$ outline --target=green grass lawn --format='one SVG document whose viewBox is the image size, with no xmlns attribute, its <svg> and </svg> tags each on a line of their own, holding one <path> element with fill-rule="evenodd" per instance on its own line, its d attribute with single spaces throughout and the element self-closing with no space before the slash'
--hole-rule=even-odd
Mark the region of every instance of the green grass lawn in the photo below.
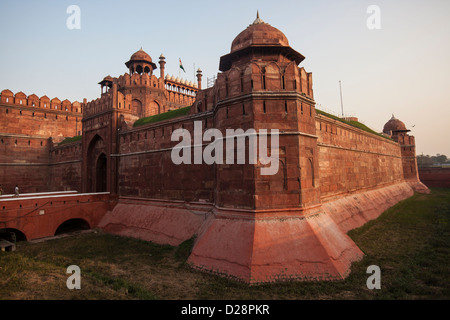
<svg viewBox="0 0 450 320">
<path fill-rule="evenodd" d="M 62 145 L 74 142 L 80 141 L 82 140 L 82 136 L 80 135 L 78 136 L 77 136 L 66 138 L 57 145 Z"/>
<path fill-rule="evenodd" d="M 133 127 L 136 127 L 141 126 L 146 124 L 155 123 L 161 121 L 175 118 L 183 116 L 189 114 L 191 106 L 187 106 L 189 107 L 178 108 L 180 109 L 173 110 L 147 117 L 139 119 L 133 124 Z"/>
<path fill-rule="evenodd" d="M 323 115 L 330 118 L 352 126 L 358 128 L 362 130 L 379 136 L 389 140 L 393 140 L 391 138 L 384 135 L 373 130 L 362 123 L 358 121 L 351 120 L 346 120 L 342 118 L 338 117 L 316 108 L 316 113 Z"/>
<path fill-rule="evenodd" d="M 194 240 L 187 241 L 177 247 L 163 246 L 135 239 L 121 237 L 99 232 L 84 233 L 73 236 L 37 243 L 19 242 L 15 252 L 0 252 L 0 299 L 207 299 L 273 299 L 286 300 L 311 299 L 449 299 L 450 225 L 450 189 L 433 189 L 430 195 L 417 194 L 386 211 L 377 219 L 348 233 L 365 254 L 363 260 L 353 264 L 351 273 L 345 280 L 329 282 L 289 282 L 251 286 L 191 269 L 186 263 Z M 75 264 L 81 268 L 81 290 L 69 290 L 66 286 L 66 267 Z M 378 265 L 381 269 L 381 290 L 369 290 L 365 284 L 369 275 L 366 271 L 369 265 Z"/>
</svg>

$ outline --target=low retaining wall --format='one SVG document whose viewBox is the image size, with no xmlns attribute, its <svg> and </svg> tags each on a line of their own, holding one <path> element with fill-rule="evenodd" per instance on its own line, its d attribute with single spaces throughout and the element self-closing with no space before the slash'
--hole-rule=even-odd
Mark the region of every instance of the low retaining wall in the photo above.
<svg viewBox="0 0 450 320">
<path fill-rule="evenodd" d="M 433 187 L 450 188 L 450 167 L 448 168 L 419 168 L 419 176 L 421 181 L 428 187 Z"/>
<path fill-rule="evenodd" d="M 24 194 L 17 198 L 6 196 L 0 200 L 0 228 L 20 230 L 25 236 L 26 240 L 30 240 L 54 236 L 57 229 L 62 223 L 72 219 L 81 219 L 87 222 L 90 228 L 96 228 L 103 215 L 113 208 L 117 201 L 108 193 L 77 194 L 72 192 L 56 192 L 54 193 L 42 193 L 31 195 Z"/>
</svg>

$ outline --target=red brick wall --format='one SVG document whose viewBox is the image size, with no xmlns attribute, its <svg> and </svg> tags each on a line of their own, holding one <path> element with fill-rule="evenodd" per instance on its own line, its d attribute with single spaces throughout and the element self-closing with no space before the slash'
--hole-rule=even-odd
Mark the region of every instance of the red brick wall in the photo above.
<svg viewBox="0 0 450 320">
<path fill-rule="evenodd" d="M 191 132 L 193 138 L 193 120 L 187 120 L 182 122 L 174 121 L 168 121 L 165 125 L 157 124 L 131 130 L 120 135 L 119 178 L 119 196 L 125 196 L 173 200 L 213 202 L 214 186 L 214 166 L 202 164 L 194 165 L 175 165 L 171 159 L 171 147 L 179 143 L 170 141 L 173 130 L 183 127 Z M 200 121 L 206 119 L 196 119 Z"/>
<path fill-rule="evenodd" d="M 82 150 L 81 140 L 73 143 L 65 144 L 56 147 L 52 149 L 50 154 L 51 160 L 49 167 L 50 191 L 64 191 L 73 190 L 81 192 L 81 188 Z"/>
<path fill-rule="evenodd" d="M 22 193 L 48 191 L 49 186 L 48 171 L 49 151 L 50 145 L 49 139 L 41 138 L 28 137 L 21 135 L 9 135 L 0 133 L 0 183 L 5 193 L 14 193 L 14 188 L 17 183 Z"/>
<path fill-rule="evenodd" d="M 403 177 L 401 150 L 399 144 L 377 136 L 321 115 L 317 115 L 316 130 L 318 137 L 319 173 L 321 197 L 324 199 L 360 189 L 376 187 L 401 181 Z"/>
<path fill-rule="evenodd" d="M 419 168 L 419 177 L 422 182 L 428 187 L 437 187 L 450 188 L 450 168 Z"/>
<path fill-rule="evenodd" d="M 38 98 L 35 94 L 28 97 L 22 93 L 18 93 L 14 96 L 7 90 L 3 90 L 0 99 L 0 183 L 6 193 L 13 193 L 16 183 L 22 193 L 35 192 L 41 192 L 53 190 L 51 172 L 49 165 L 50 157 L 50 150 L 55 142 L 60 142 L 66 137 L 72 137 L 81 132 L 81 105 L 77 103 L 71 104 L 66 100 L 61 103 L 58 99 L 52 99 L 52 104 L 47 97 Z"/>
<path fill-rule="evenodd" d="M 81 132 L 81 114 L 66 112 L 55 110 L 23 106 L 0 104 L 0 128 L 4 128 L 0 131 L 12 134 L 20 134 L 32 136 L 47 137 L 51 137 L 56 141 L 61 141 L 65 137 L 72 137 L 78 135 L 78 132 Z"/>
</svg>

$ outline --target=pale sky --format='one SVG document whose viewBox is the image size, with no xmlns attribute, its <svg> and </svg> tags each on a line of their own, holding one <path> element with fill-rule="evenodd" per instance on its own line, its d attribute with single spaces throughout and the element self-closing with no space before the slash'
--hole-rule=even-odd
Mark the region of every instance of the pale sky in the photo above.
<svg viewBox="0 0 450 320">
<path fill-rule="evenodd" d="M 179 75 L 178 58 L 182 60 L 186 73 L 181 70 L 180 77 L 194 81 L 194 66 L 203 70 L 203 83 L 218 73 L 219 58 L 229 52 L 232 40 L 254 20 L 258 9 L 261 19 L 284 32 L 293 48 L 307 57 L 300 65 L 313 74 L 314 92 L 317 107 L 336 114 L 341 114 L 339 81 L 342 82 L 344 113 L 356 116 L 364 123 L 379 132 L 392 115 L 404 122 L 416 138 L 417 154 L 445 154 L 450 158 L 450 0 L 417 1 L 345 0 L 313 1 L 288 0 L 268 1 L 241 0 L 213 1 L 155 1 L 151 0 L 105 1 L 98 0 L 40 1 L 0 0 L 0 91 L 7 88 L 12 91 L 78 101 L 96 99 L 100 94 L 99 82 L 107 75 L 118 76 L 128 71 L 124 64 L 140 46 L 151 56 L 156 65 L 161 52 L 166 58 L 166 74 Z M 77 5 L 80 9 L 80 30 L 67 29 L 66 22 L 70 15 L 66 12 L 68 5 Z M 366 11 L 371 4 L 380 8 L 380 29 L 370 30 L 366 23 L 372 14 Z"/>
</svg>

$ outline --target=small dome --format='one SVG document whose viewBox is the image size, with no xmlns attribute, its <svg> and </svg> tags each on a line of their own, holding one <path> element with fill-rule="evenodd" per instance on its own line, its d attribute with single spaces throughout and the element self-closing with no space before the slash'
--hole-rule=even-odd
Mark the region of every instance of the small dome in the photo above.
<svg viewBox="0 0 450 320">
<path fill-rule="evenodd" d="M 383 133 L 390 134 L 393 132 L 402 132 L 410 131 L 406 129 L 406 125 L 403 122 L 396 118 L 394 117 L 396 116 L 392 115 L 392 118 L 385 124 L 383 129 Z"/>
<path fill-rule="evenodd" d="M 305 57 L 290 47 L 288 40 L 284 33 L 260 19 L 258 13 L 256 18 L 253 23 L 240 33 L 238 35 L 232 42 L 230 53 L 221 57 L 219 65 L 219 70 L 223 72 L 229 70 L 234 62 L 239 61 L 243 55 L 248 55 L 252 48 L 258 49 L 257 51 L 259 55 L 272 54 L 282 54 L 297 64 L 304 60 Z"/>
<path fill-rule="evenodd" d="M 150 55 L 149 55 L 141 48 L 140 50 L 136 52 L 130 57 L 130 61 L 143 61 L 152 62 Z"/>
<path fill-rule="evenodd" d="M 233 41 L 231 47 L 231 53 L 252 46 L 278 46 L 289 47 L 289 43 L 287 37 L 281 31 L 274 27 L 266 23 L 259 18 L 259 12 L 255 21 L 239 34 Z"/>
</svg>

